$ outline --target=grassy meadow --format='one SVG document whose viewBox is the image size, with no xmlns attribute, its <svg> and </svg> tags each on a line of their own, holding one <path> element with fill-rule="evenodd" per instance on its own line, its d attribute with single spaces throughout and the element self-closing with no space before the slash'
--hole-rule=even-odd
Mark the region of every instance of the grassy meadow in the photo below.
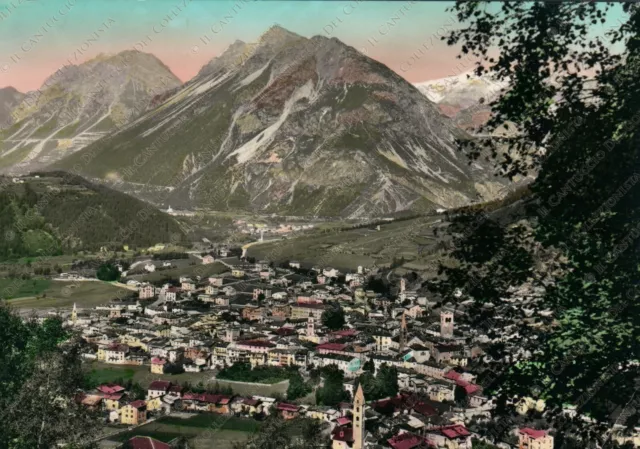
<svg viewBox="0 0 640 449">
<path fill-rule="evenodd" d="M 8 299 L 11 306 L 22 309 L 36 309 L 66 307 L 70 307 L 75 303 L 79 308 L 90 307 L 107 303 L 113 299 L 127 297 L 132 291 L 105 282 L 97 281 L 66 281 L 34 280 L 25 281 L 9 279 L 0 279 L 0 296 Z M 4 296 L 3 292 L 10 292 L 15 286 L 20 286 L 18 292 L 8 297 Z"/>
</svg>

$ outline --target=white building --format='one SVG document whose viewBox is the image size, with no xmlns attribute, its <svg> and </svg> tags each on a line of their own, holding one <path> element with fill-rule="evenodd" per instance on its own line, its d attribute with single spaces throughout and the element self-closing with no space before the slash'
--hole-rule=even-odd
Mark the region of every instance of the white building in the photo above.
<svg viewBox="0 0 640 449">
<path fill-rule="evenodd" d="M 140 300 L 141 299 L 149 299 L 154 297 L 155 295 L 155 290 L 154 286 L 149 284 L 147 284 L 139 286 L 138 291 Z"/>
</svg>

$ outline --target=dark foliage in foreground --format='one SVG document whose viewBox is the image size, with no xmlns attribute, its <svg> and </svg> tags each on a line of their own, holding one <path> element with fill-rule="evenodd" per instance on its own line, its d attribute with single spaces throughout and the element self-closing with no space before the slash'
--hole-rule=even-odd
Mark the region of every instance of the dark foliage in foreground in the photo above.
<svg viewBox="0 0 640 449">
<path fill-rule="evenodd" d="M 62 327 L 62 321 L 57 318 L 48 318 L 41 325 L 34 321 L 24 322 L 7 307 L 0 304 L 0 339 L 4 347 L 0 354 L 0 449 L 48 449 L 62 442 L 67 443 L 69 448 L 91 447 L 87 442 L 87 437 L 93 434 L 97 422 L 96 417 L 77 401 L 78 389 L 82 387 L 84 382 L 79 351 L 80 347 Z"/>
<path fill-rule="evenodd" d="M 639 263 L 640 211 L 638 207 L 640 172 L 640 44 L 640 11 L 637 4 L 623 3 L 624 17 L 609 30 L 605 39 L 593 37 L 592 30 L 600 29 L 610 11 L 611 4 L 576 2 L 525 3 L 508 1 L 492 9 L 484 2 L 458 2 L 454 8 L 463 26 L 449 35 L 449 44 L 461 44 L 462 53 L 480 58 L 476 73 L 488 72 L 499 79 L 509 79 L 511 87 L 492 105 L 494 113 L 485 133 L 511 122 L 512 136 L 484 141 L 466 148 L 475 157 L 490 153 L 500 173 L 511 176 L 537 172 L 530 199 L 525 202 L 526 220 L 500 220 L 497 214 L 467 213 L 456 219 L 455 229 L 459 232 L 452 255 L 461 263 L 455 268 L 443 267 L 437 288 L 450 298 L 457 287 L 462 290 L 462 297 L 500 305 L 500 298 L 508 296 L 507 288 L 525 283 L 544 288 L 543 296 L 531 305 L 536 311 L 552 309 L 555 320 L 536 330 L 523 324 L 516 346 L 531 353 L 531 357 L 520 356 L 496 382 L 503 393 L 543 397 L 551 408 L 569 403 L 601 420 L 607 419 L 611 407 L 603 407 L 606 398 L 625 406 L 635 389 L 636 369 L 630 362 L 640 357 L 640 305 L 636 295 Z M 561 425 L 579 437 L 583 446 L 593 437 L 587 429 L 578 430 L 578 421 L 568 420 Z M 623 55 L 615 55 L 609 50 L 612 43 L 622 43 Z M 595 80 L 587 80 L 587 74 L 595 74 Z"/>
</svg>

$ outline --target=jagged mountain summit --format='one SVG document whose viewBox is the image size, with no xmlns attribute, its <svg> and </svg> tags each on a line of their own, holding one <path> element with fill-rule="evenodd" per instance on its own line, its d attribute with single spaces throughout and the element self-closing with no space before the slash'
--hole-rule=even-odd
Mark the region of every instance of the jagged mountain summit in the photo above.
<svg viewBox="0 0 640 449">
<path fill-rule="evenodd" d="M 165 91 L 179 86 L 181 82 L 160 60 L 150 54 L 131 50 L 112 55 L 101 55 L 80 65 L 67 65 L 50 76 L 37 91 L 29 92 L 12 105 L 0 97 L 0 109 L 8 117 L 0 123 L 10 123 L 0 134 L 1 149 L 0 154 L 0 169 L 12 173 L 21 173 L 39 169 L 82 148 L 126 123 L 131 119 L 147 110 L 153 97 Z"/>
<path fill-rule="evenodd" d="M 490 103 L 499 97 L 503 89 L 508 88 L 508 82 L 496 80 L 487 75 L 480 77 L 470 72 L 460 74 L 460 75 L 437 79 L 415 84 L 418 89 L 430 100 L 437 104 L 441 112 L 447 116 L 452 118 L 457 125 L 463 129 L 470 131 L 475 130 L 490 118 L 491 112 Z"/>
<path fill-rule="evenodd" d="M 469 165 L 465 156 L 456 149 L 455 139 L 469 137 L 438 111 L 437 107 L 397 73 L 334 38 L 317 36 L 307 39 L 275 25 L 251 45 L 237 40 L 226 52 L 210 61 L 196 77 L 160 100 L 156 108 L 117 131 L 54 165 L 66 170 L 80 166 L 87 177 L 104 180 L 161 206 L 199 207 L 215 210 L 246 210 L 287 215 L 361 217 L 383 215 L 407 210 L 457 206 L 495 197 L 504 187 L 482 164 Z"/>
</svg>

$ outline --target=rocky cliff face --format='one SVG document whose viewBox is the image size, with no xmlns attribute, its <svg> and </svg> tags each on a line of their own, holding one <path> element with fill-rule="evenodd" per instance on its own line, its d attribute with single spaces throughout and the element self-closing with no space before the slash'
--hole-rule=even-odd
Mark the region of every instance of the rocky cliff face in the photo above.
<svg viewBox="0 0 640 449">
<path fill-rule="evenodd" d="M 0 129 L 10 126 L 13 120 L 11 114 L 15 107 L 24 99 L 25 95 L 14 88 L 9 86 L 10 87 L 0 88 Z"/>
<path fill-rule="evenodd" d="M 469 165 L 465 156 L 456 149 L 455 138 L 469 138 L 427 98 L 399 75 L 336 39 L 317 36 L 307 39 L 274 26 L 252 45 L 237 41 L 224 53 L 207 64 L 195 78 L 165 98 L 157 99 L 157 107 L 118 131 L 54 165 L 61 169 L 79 168 L 87 176 L 104 180 L 163 206 L 199 207 L 217 210 L 239 209 L 290 215 L 361 217 L 382 215 L 412 209 L 424 210 L 467 204 L 499 190 L 499 184 L 482 164 Z"/>
<path fill-rule="evenodd" d="M 66 66 L 50 76 L 39 90 L 23 95 L 19 102 L 12 104 L 0 96 L 0 110 L 6 110 L 7 119 L 1 122 L 10 124 L 1 133 L 0 169 L 6 172 L 17 173 L 39 169 L 67 155 L 71 154 L 121 126 L 147 109 L 152 98 L 169 89 L 178 87 L 181 83 L 162 62 L 152 55 L 134 51 L 126 51 L 115 55 L 101 55 L 83 64 Z"/>
</svg>

